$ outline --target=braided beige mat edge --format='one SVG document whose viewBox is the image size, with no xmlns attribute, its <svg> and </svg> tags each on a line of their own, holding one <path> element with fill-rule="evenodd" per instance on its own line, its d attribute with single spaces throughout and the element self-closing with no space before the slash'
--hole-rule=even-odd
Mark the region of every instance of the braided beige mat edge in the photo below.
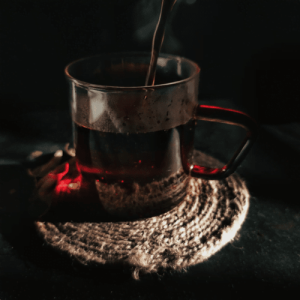
<svg viewBox="0 0 300 300">
<path fill-rule="evenodd" d="M 128 222 L 47 222 L 35 221 L 37 232 L 47 244 L 58 251 L 66 253 L 73 259 L 84 265 L 124 264 L 133 267 L 133 277 L 138 280 L 140 272 L 149 273 L 165 270 L 183 270 L 190 266 L 203 262 L 235 238 L 248 212 L 250 195 L 245 183 L 236 173 L 226 179 L 219 181 L 210 181 L 191 178 L 189 184 L 189 192 L 182 203 L 170 211 L 155 217 Z M 202 153 L 197 152 L 198 163 L 206 162 L 206 166 L 219 165 L 218 161 Z"/>
</svg>

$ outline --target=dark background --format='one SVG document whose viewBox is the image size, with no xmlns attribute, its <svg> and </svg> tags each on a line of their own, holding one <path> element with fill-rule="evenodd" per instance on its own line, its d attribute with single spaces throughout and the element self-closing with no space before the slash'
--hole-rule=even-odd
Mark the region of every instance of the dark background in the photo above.
<svg viewBox="0 0 300 300">
<path fill-rule="evenodd" d="M 295 0 L 178 0 L 168 25 L 162 52 L 184 56 L 197 62 L 202 69 L 201 73 L 199 98 L 207 100 L 220 98 L 232 101 L 242 110 L 252 115 L 262 123 L 279 123 L 299 121 L 300 101 L 300 72 L 300 2 Z M 64 67 L 70 62 L 81 57 L 107 52 L 134 51 L 150 51 L 153 33 L 160 9 L 160 0 L 95 0 L 58 0 L 20 0 L 16 1 L 1 1 L 0 68 L 0 95 L 2 120 L 7 119 L 10 114 L 16 115 L 35 110 L 68 109 L 67 85 L 64 75 Z"/>
<path fill-rule="evenodd" d="M 288 291 L 299 294 L 300 228 L 299 186 L 300 144 L 300 67 L 300 0 L 178 0 L 168 26 L 162 51 L 187 57 L 197 62 L 201 68 L 200 90 L 199 98 L 203 103 L 240 109 L 252 115 L 262 123 L 257 141 L 237 171 L 246 182 L 251 196 L 250 209 L 238 240 L 231 242 L 208 260 L 181 273 L 147 276 L 138 282 L 117 278 L 120 274 L 104 270 L 101 275 L 74 269 L 71 263 L 44 245 L 23 223 L 24 208 L 32 192 L 34 184 L 22 162 L 31 152 L 38 150 L 51 157 L 56 150 L 62 149 L 71 136 L 71 121 L 68 109 L 68 87 L 64 75 L 64 67 L 75 59 L 106 52 L 131 51 L 150 51 L 153 33 L 159 12 L 160 0 L 84 0 L 29 0 L 7 1 L 1 0 L 0 5 L 0 240 L 0 299 L 62 299 L 201 299 L 242 299 L 252 291 L 255 297 L 278 295 L 277 291 L 284 290 L 284 299 L 289 299 Z M 195 148 L 227 162 L 240 143 L 239 127 L 202 121 L 195 140 Z"/>
</svg>

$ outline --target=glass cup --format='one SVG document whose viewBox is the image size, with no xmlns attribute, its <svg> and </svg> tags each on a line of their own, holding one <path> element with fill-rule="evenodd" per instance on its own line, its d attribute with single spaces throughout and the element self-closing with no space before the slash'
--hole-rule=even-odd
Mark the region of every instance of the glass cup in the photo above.
<svg viewBox="0 0 300 300">
<path fill-rule="evenodd" d="M 64 70 L 70 86 L 70 101 L 73 129 L 73 136 L 77 165 L 84 177 L 95 181 L 100 200 L 107 212 L 113 215 L 132 217 L 151 216 L 168 210 L 181 202 L 186 194 L 190 176 L 208 179 L 221 179 L 230 175 L 245 157 L 257 135 L 257 126 L 254 120 L 243 112 L 198 104 L 198 85 L 200 69 L 197 64 L 185 58 L 169 55 L 160 54 L 157 64 L 155 86 L 144 86 L 146 76 L 150 60 L 150 53 L 121 53 L 119 54 L 106 54 L 80 59 L 68 65 Z M 223 168 L 209 168 L 193 164 L 193 151 L 195 124 L 197 120 L 204 120 L 231 124 L 243 127 L 246 131 L 246 137 L 229 162 Z"/>
</svg>

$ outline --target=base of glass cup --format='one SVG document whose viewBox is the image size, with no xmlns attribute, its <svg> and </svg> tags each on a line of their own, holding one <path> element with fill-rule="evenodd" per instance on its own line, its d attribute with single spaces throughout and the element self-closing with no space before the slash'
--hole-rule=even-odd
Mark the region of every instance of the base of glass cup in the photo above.
<svg viewBox="0 0 300 300">
<path fill-rule="evenodd" d="M 190 178 L 182 169 L 169 177 L 159 181 L 152 182 L 142 186 L 135 182 L 128 188 L 116 183 L 112 184 L 104 183 L 98 180 L 95 180 L 95 185 L 99 196 L 99 200 L 103 207 L 106 213 L 116 218 L 127 219 L 134 219 L 157 216 L 170 210 L 182 202 L 187 193 Z"/>
</svg>

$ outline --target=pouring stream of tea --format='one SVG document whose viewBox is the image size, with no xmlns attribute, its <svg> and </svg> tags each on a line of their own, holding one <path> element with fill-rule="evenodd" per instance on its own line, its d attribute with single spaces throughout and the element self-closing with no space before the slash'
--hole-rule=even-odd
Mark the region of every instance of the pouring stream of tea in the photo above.
<svg viewBox="0 0 300 300">
<path fill-rule="evenodd" d="M 155 81 L 155 77 L 157 61 L 160 50 L 163 42 L 166 22 L 168 15 L 172 9 L 177 0 L 162 0 L 162 2 L 160 14 L 158 22 L 153 36 L 152 47 L 150 64 L 148 70 L 147 76 L 146 77 L 145 86 L 152 85 L 154 85 Z"/>
</svg>

